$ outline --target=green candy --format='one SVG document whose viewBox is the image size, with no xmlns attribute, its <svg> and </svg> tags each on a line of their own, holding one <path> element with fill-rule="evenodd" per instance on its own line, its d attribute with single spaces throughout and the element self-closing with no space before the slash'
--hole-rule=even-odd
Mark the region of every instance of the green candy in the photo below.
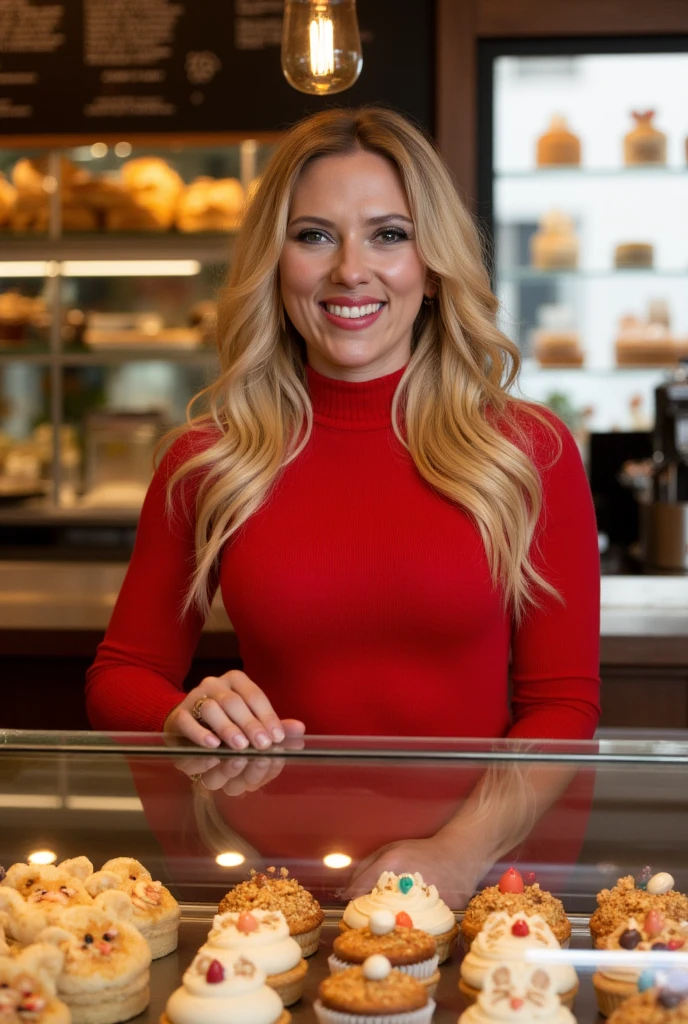
<svg viewBox="0 0 688 1024">
<path fill-rule="evenodd" d="M 399 889 L 404 895 L 408 893 L 412 888 L 414 884 L 413 879 L 409 876 L 404 876 L 399 879 Z"/>
</svg>

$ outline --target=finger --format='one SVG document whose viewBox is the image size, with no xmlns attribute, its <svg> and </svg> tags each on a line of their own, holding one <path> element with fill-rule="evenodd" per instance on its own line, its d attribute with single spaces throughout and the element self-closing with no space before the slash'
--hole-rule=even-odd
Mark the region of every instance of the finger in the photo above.
<svg viewBox="0 0 688 1024">
<path fill-rule="evenodd" d="M 227 716 L 241 731 L 255 749 L 264 750 L 272 746 L 272 741 L 262 722 L 252 713 L 243 696 L 233 690 L 227 692 L 219 701 L 221 708 Z"/>
<path fill-rule="evenodd" d="M 173 762 L 180 771 L 188 776 L 201 775 L 208 771 L 221 761 L 218 757 L 194 757 L 179 759 Z"/>
<path fill-rule="evenodd" d="M 264 692 L 247 676 L 243 673 L 236 672 L 231 674 L 230 684 L 233 691 L 241 696 L 253 715 L 261 724 L 267 736 L 269 742 L 281 743 L 285 736 L 284 730 L 281 722 Z"/>
<path fill-rule="evenodd" d="M 200 712 L 203 720 L 226 745 L 236 750 L 245 750 L 249 744 L 249 740 L 244 733 L 234 714 L 230 710 L 230 705 L 234 706 L 234 710 L 238 715 L 245 706 L 242 699 L 230 691 L 226 691 L 213 698 L 207 699 L 201 707 Z"/>
<path fill-rule="evenodd" d="M 220 739 L 202 723 L 196 720 L 186 708 L 181 707 L 170 726 L 170 730 L 187 738 L 198 745 L 210 748 L 217 748 L 220 744 Z"/>
<path fill-rule="evenodd" d="M 203 776 L 201 784 L 211 791 L 222 789 L 229 780 L 241 776 L 247 765 L 247 758 L 232 758 L 230 759 L 224 759 L 215 767 Z"/>
<path fill-rule="evenodd" d="M 305 725 L 302 721 L 293 719 L 282 719 L 281 724 L 286 737 L 291 738 L 299 738 L 304 736 L 306 729 Z"/>
</svg>

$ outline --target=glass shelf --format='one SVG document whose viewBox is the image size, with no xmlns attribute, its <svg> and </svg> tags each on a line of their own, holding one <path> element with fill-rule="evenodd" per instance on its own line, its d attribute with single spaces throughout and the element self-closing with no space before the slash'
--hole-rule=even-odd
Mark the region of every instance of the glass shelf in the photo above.
<svg viewBox="0 0 688 1024">
<path fill-rule="evenodd" d="M 519 281 L 561 279 L 601 280 L 634 279 L 640 276 L 649 276 L 666 279 L 688 279 L 688 267 L 683 269 L 639 268 L 579 269 L 547 270 L 523 266 L 525 267 L 511 267 L 497 271 L 498 278 L 505 281 Z"/>
<path fill-rule="evenodd" d="M 169 259 L 195 260 L 205 264 L 223 264 L 228 263 L 235 235 L 229 234 L 191 234 L 159 233 L 119 234 L 115 233 L 65 236 L 59 239 L 50 239 L 45 236 L 17 237 L 0 233 L 0 263 L 66 261 L 164 260 Z M 0 278 L 4 274 L 0 264 Z"/>
<path fill-rule="evenodd" d="M 180 349 L 158 347 L 152 348 L 143 345 L 139 348 L 127 348 L 96 351 L 52 353 L 46 350 L 39 352 L 28 352 L 20 350 L 0 350 L 0 363 L 23 363 L 37 365 L 80 366 L 93 366 L 116 365 L 128 362 L 163 362 L 188 365 L 213 366 L 217 357 L 213 351 Z"/>
<path fill-rule="evenodd" d="M 647 176 L 649 180 L 655 181 L 657 177 L 668 176 L 681 176 L 688 177 L 688 166 L 641 165 L 636 167 L 594 168 L 567 166 L 569 167 L 551 167 L 516 170 L 494 171 L 493 176 L 494 180 L 521 179 L 540 179 L 548 177 L 559 179 L 574 177 L 578 179 L 596 179 L 607 178 L 612 179 L 627 178 L 635 180 Z"/>
</svg>

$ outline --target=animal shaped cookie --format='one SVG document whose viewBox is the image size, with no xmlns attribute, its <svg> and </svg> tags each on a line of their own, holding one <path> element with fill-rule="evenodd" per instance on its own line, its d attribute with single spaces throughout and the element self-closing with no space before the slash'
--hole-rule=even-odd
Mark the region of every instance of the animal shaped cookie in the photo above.
<svg viewBox="0 0 688 1024">
<path fill-rule="evenodd" d="M 62 951 L 65 960 L 63 971 L 58 981 L 58 992 L 71 1009 L 73 1024 L 117 1024 L 141 1013 L 150 1001 L 149 987 L 151 954 L 148 944 L 133 923 L 133 909 L 130 897 L 125 892 L 110 891 L 99 894 L 89 906 L 73 906 L 63 910 L 58 924 L 50 926 L 37 935 L 38 941 L 51 943 Z"/>
<path fill-rule="evenodd" d="M 86 881 L 86 889 L 94 898 L 99 893 L 113 889 L 123 891 L 131 897 L 133 908 L 133 922 L 149 943 L 153 959 L 161 958 L 177 948 L 180 913 L 179 905 L 167 888 L 159 881 L 154 881 L 149 871 L 139 861 L 132 858 L 121 857 L 107 861 L 99 872 L 91 875 Z"/>
<path fill-rule="evenodd" d="M 70 1024 L 71 1017 L 69 1007 L 56 996 L 56 981 L 63 967 L 64 957 L 61 951 L 52 945 L 40 943 L 26 947 L 14 956 L 0 955 L 0 1021 L 5 1024 Z"/>
<path fill-rule="evenodd" d="M 84 885 L 84 881 L 93 874 L 93 866 L 86 856 L 63 861 L 58 865 L 48 865 L 42 866 L 20 863 L 16 863 L 8 869 L 0 887 L 14 889 L 28 904 L 50 904 L 56 907 L 64 907 L 75 904 L 90 904 L 92 900 Z"/>
</svg>

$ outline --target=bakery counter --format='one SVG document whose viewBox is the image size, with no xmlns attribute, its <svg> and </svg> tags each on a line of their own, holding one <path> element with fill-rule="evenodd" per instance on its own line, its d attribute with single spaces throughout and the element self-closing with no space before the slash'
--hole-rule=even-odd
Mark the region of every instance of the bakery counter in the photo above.
<svg viewBox="0 0 688 1024">
<path fill-rule="evenodd" d="M 86 727 L 82 695 L 84 673 L 105 630 L 127 566 L 118 563 L 25 562 L 0 562 L 0 654 L 5 678 L 43 694 L 41 707 L 49 708 L 54 726 L 73 727 L 77 706 L 80 725 Z M 688 727 L 688 577 L 602 577 L 601 661 L 603 684 L 603 725 L 613 727 Z M 216 599 L 199 645 L 188 683 L 195 685 L 205 676 L 241 666 L 238 642 L 220 600 Z M 6 724 L 22 728 L 32 724 L 18 708 Z M 50 661 L 50 684 L 46 679 L 45 665 Z"/>
</svg>

